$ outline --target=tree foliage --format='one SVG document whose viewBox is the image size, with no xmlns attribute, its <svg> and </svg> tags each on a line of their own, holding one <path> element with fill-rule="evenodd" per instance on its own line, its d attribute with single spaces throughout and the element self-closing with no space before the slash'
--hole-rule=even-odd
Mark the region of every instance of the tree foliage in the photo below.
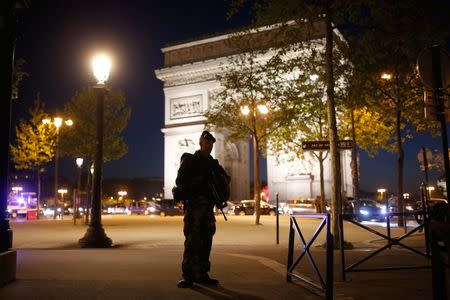
<svg viewBox="0 0 450 300">
<path fill-rule="evenodd" d="M 280 69 L 276 68 L 277 64 L 274 60 L 279 58 L 264 55 L 261 51 L 241 46 L 249 43 L 245 34 L 237 37 L 231 42 L 246 50 L 229 58 L 227 62 L 221 66 L 221 72 L 216 77 L 221 86 L 213 95 L 213 100 L 210 108 L 205 114 L 207 121 L 207 126 L 226 129 L 231 140 L 246 138 L 251 135 L 253 140 L 255 168 L 254 173 L 254 192 L 256 203 L 256 224 L 259 224 L 260 211 L 259 209 L 260 193 L 259 170 L 259 151 L 265 152 L 268 138 L 275 133 L 278 128 L 290 120 L 287 105 L 286 95 L 281 92 L 284 83 L 280 76 Z M 248 109 L 248 115 L 243 115 L 241 109 L 245 107 Z M 268 109 L 267 113 L 261 110 L 262 106 Z"/>
<path fill-rule="evenodd" d="M 92 161 L 95 157 L 96 145 L 96 100 L 97 95 L 93 88 L 87 88 L 76 93 L 68 103 L 64 107 L 64 115 L 68 118 L 72 119 L 74 124 L 72 130 L 61 131 L 61 135 L 60 144 L 61 154 L 74 157 L 84 157 Z M 121 134 L 128 124 L 128 121 L 131 115 L 131 108 L 125 105 L 125 96 L 123 92 L 111 90 L 107 94 L 105 101 L 104 112 L 104 137 L 103 154 L 105 162 L 119 159 L 127 153 L 128 148 Z"/>
<path fill-rule="evenodd" d="M 56 132 L 54 127 L 47 126 L 41 122 L 43 119 L 48 118 L 48 114 L 44 110 L 44 105 L 38 97 L 34 102 L 34 106 L 29 111 L 30 117 L 30 121 L 20 120 L 16 130 L 16 141 L 15 145 L 10 145 L 10 151 L 12 159 L 15 164 L 15 168 L 21 170 L 31 170 L 35 171 L 40 170 L 47 163 L 51 161 L 54 155 L 54 149 L 56 140 L 55 137 Z"/>
<path fill-rule="evenodd" d="M 354 66 L 356 84 L 362 87 L 361 99 L 370 111 L 379 115 L 384 126 L 391 128 L 388 142 L 379 146 L 398 154 L 397 167 L 397 190 L 399 211 L 403 211 L 403 179 L 404 157 L 403 143 L 412 136 L 413 131 L 422 131 L 430 127 L 423 115 L 423 88 L 418 76 L 416 68 L 417 57 L 422 50 L 448 37 L 449 27 L 441 29 L 442 22 L 448 22 L 448 13 L 442 20 L 443 14 L 437 10 L 448 8 L 448 4 L 438 9 L 426 1 L 415 1 L 399 0 L 397 1 L 364 1 L 368 12 L 364 20 L 366 29 L 349 41 L 352 47 L 349 56 Z M 404 222 L 399 217 L 399 226 Z M 383 72 L 385 76 L 381 78 Z"/>
<path fill-rule="evenodd" d="M 16 130 L 16 143 L 10 145 L 10 150 L 11 158 L 15 165 L 15 168 L 19 170 L 30 170 L 36 174 L 37 196 L 37 201 L 39 206 L 41 193 L 41 185 L 40 181 L 41 175 L 44 171 L 45 165 L 51 161 L 55 154 L 56 136 L 56 132 L 55 127 L 43 124 L 42 120 L 48 118 L 48 114 L 44 110 L 45 106 L 38 96 L 34 103 L 33 107 L 29 109 L 30 121 L 20 120 Z"/>
</svg>

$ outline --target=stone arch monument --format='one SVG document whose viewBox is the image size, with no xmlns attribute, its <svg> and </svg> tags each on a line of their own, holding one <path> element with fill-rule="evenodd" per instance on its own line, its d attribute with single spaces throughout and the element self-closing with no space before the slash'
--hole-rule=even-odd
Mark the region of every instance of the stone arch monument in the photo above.
<svg viewBox="0 0 450 300">
<path fill-rule="evenodd" d="M 163 48 L 164 60 L 164 67 L 155 71 L 156 76 L 164 83 L 165 107 L 165 115 L 163 132 L 164 136 L 164 198 L 172 198 L 171 190 L 175 183 L 176 174 L 180 163 L 180 158 L 183 152 L 188 152 L 192 153 L 199 148 L 198 142 L 200 134 L 204 129 L 205 118 L 203 114 L 209 107 L 212 100 L 212 94 L 220 88 L 219 83 L 215 80 L 215 76 L 220 70 L 221 64 L 227 63 L 227 57 L 238 53 L 237 49 L 232 49 L 226 41 L 231 38 L 233 34 L 224 34 L 176 44 Z M 319 169 L 318 162 L 311 159 L 307 154 L 303 160 L 292 160 L 277 154 L 269 154 L 267 160 L 268 180 L 270 199 L 275 201 L 275 193 L 279 194 L 280 201 L 302 198 L 313 198 L 320 194 Z M 226 133 L 221 131 L 213 132 L 217 140 L 211 156 L 217 158 L 231 176 L 231 201 L 237 201 L 250 198 L 250 185 L 249 140 L 242 140 L 231 144 L 227 139 Z M 352 192 L 350 165 L 350 151 L 341 151 L 342 171 L 342 189 L 350 197 Z M 331 172 L 329 158 L 325 163 L 325 192 L 329 196 L 331 183 Z M 272 27 L 266 27 L 258 30 L 256 34 L 261 34 L 262 39 Z M 319 31 L 314 38 L 323 38 L 323 32 Z"/>
</svg>

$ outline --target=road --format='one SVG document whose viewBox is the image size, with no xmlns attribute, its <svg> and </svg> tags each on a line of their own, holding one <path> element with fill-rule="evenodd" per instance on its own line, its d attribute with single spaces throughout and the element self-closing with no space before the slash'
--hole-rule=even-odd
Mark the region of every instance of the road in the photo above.
<svg viewBox="0 0 450 300">
<path fill-rule="evenodd" d="M 77 242 L 85 233 L 86 225 L 74 225 L 71 219 L 59 220 L 48 219 L 32 221 L 18 220 L 11 221 L 14 237 L 13 246 L 18 252 L 17 274 L 18 280 L 0 290 L 0 299 L 22 299 L 26 293 L 36 293 L 34 299 L 88 299 L 282 299 L 322 299 L 318 294 L 295 282 L 286 285 L 286 270 L 289 217 L 280 215 L 280 243 L 276 245 L 276 217 L 261 216 L 261 225 L 255 225 L 255 216 L 230 216 L 228 221 L 217 215 L 217 230 L 214 240 L 211 258 L 212 264 L 211 274 L 221 280 L 221 289 L 213 291 L 203 290 L 181 291 L 174 286 L 180 275 L 180 266 L 183 248 L 182 217 L 103 215 L 102 219 L 106 234 L 113 240 L 113 249 L 79 249 Z M 402 297 L 409 299 L 432 299 L 430 270 L 401 270 L 381 272 L 364 272 L 347 274 L 347 282 L 340 279 L 340 252 L 335 250 L 335 299 L 393 299 Z M 346 251 L 346 264 L 361 258 L 386 242 L 379 237 L 346 222 L 345 227 L 345 240 L 354 244 L 355 250 Z M 414 266 L 428 264 L 428 260 L 401 248 L 391 247 L 366 263 L 368 267 L 410 265 Z M 310 249 L 320 269 L 324 271 L 325 251 L 321 245 L 325 241 L 323 232 Z M 304 238 L 308 241 L 318 224 L 316 220 L 298 219 Z M 317 277 L 305 257 L 296 269 L 307 277 L 317 281 Z M 418 233 L 407 244 L 423 248 L 423 233 Z M 403 228 L 392 228 L 392 236 L 403 235 Z M 383 233 L 386 229 L 378 224 L 369 225 Z M 297 237 L 295 258 L 302 249 Z"/>
</svg>

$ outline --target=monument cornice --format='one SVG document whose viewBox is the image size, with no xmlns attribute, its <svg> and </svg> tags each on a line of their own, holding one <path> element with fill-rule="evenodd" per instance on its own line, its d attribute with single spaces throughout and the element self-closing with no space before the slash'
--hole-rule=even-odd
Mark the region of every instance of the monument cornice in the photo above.
<svg viewBox="0 0 450 300">
<path fill-rule="evenodd" d="M 214 59 L 192 63 L 164 68 L 156 70 L 155 71 L 157 78 L 164 82 L 164 86 L 167 87 L 175 86 L 193 83 L 214 80 L 216 75 L 221 71 L 220 67 L 227 62 L 227 58 L 221 57 L 223 58 Z"/>
</svg>

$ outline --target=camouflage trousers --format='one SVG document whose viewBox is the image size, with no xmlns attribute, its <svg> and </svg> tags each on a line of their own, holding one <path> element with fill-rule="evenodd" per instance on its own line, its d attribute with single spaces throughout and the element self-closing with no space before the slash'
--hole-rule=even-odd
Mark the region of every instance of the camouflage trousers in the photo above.
<svg viewBox="0 0 450 300">
<path fill-rule="evenodd" d="M 185 239 L 184 246 L 185 246 L 182 265 L 183 278 L 197 278 L 205 276 L 210 269 L 210 263 L 209 259 L 210 255 L 213 237 L 216 229 L 215 224 L 215 218 L 212 208 L 208 206 L 203 207 L 188 208 L 185 213 L 184 220 L 184 233 Z"/>
</svg>

